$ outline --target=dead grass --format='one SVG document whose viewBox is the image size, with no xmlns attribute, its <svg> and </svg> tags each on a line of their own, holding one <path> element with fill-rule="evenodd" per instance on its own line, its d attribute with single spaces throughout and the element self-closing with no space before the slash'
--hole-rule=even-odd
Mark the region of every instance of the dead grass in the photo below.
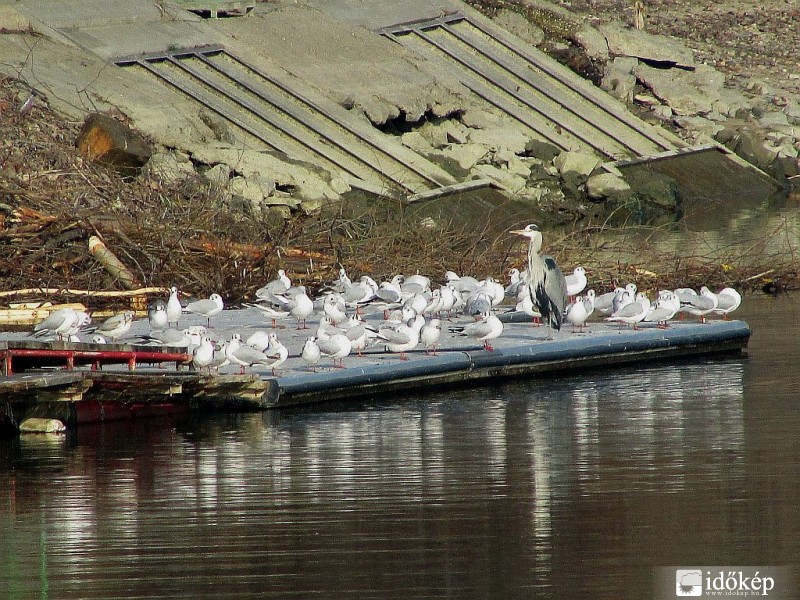
<svg viewBox="0 0 800 600">
<path fill-rule="evenodd" d="M 251 299 L 255 290 L 274 276 L 278 268 L 286 268 L 295 280 L 315 289 L 332 278 L 341 264 L 353 275 L 368 273 L 378 279 L 398 273 L 424 272 L 442 280 L 446 270 L 504 279 L 508 268 L 524 264 L 525 244 L 513 236 L 493 232 L 488 224 L 427 226 L 395 204 L 377 200 L 357 209 L 347 204 L 331 205 L 312 217 L 300 215 L 279 226 L 270 226 L 223 208 L 214 189 L 199 177 L 172 186 L 144 176 L 128 182 L 110 170 L 82 161 L 73 146 L 80 124 L 66 122 L 37 98 L 31 110 L 19 112 L 28 92 L 22 85 L 8 79 L 0 82 L 0 277 L 5 290 L 36 287 L 111 290 L 121 287 L 88 253 L 88 236 L 98 234 L 144 287 L 177 285 L 188 294 L 202 296 L 218 290 L 232 303 Z M 547 237 L 547 249 L 563 265 L 586 265 L 597 290 L 630 280 L 649 288 L 733 284 L 746 289 L 770 284 L 793 289 L 798 281 L 797 257 L 787 241 L 785 251 L 770 254 L 764 250 L 781 237 L 789 238 L 789 223 L 747 248 L 731 249 L 728 256 L 657 252 L 652 240 L 664 231 L 582 225 Z"/>
</svg>

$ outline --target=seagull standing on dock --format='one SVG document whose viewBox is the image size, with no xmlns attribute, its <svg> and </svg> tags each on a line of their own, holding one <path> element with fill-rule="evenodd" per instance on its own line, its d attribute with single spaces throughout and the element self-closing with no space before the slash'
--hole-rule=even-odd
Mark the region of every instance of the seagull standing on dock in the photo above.
<svg viewBox="0 0 800 600">
<path fill-rule="evenodd" d="M 319 339 L 317 343 L 322 355 L 329 356 L 333 361 L 333 368 L 344 368 L 343 359 L 351 353 L 352 348 L 352 344 L 350 340 L 345 334 L 337 333 L 325 339 Z"/>
<path fill-rule="evenodd" d="M 193 349 L 192 354 L 192 365 L 196 370 L 201 371 L 205 368 L 208 368 L 209 370 L 214 358 L 214 346 L 211 340 L 208 336 L 203 336 L 200 344 Z"/>
<path fill-rule="evenodd" d="M 180 318 L 183 310 L 179 296 L 179 291 L 177 287 L 173 286 L 170 289 L 170 294 L 166 306 L 166 311 L 168 323 L 168 326 L 173 324 L 177 327 Z"/>
<path fill-rule="evenodd" d="M 426 322 L 423 326 L 420 332 L 420 340 L 426 349 L 426 354 L 431 355 L 436 355 L 436 346 L 440 338 L 442 329 L 441 324 L 441 320 L 438 318 L 433 318 Z"/>
<path fill-rule="evenodd" d="M 494 349 L 490 342 L 501 335 L 504 327 L 502 322 L 499 318 L 487 311 L 482 315 L 480 320 L 469 324 L 459 330 L 455 328 L 452 330 L 457 332 L 461 335 L 467 336 L 482 342 L 485 350 L 489 351 L 493 351 Z"/>
<path fill-rule="evenodd" d="M 134 311 L 124 311 L 124 312 L 113 315 L 97 326 L 88 328 L 84 331 L 88 333 L 97 333 L 103 335 L 107 340 L 115 341 L 128 333 L 133 322 L 134 316 Z"/>
<path fill-rule="evenodd" d="M 542 320 L 547 322 L 553 329 L 560 330 L 567 299 L 567 286 L 565 277 L 553 258 L 549 256 L 543 256 L 539 254 L 542 244 L 542 235 L 538 227 L 534 224 L 529 224 L 523 229 L 510 232 L 528 238 L 529 242 L 527 261 L 527 272 L 525 279 L 532 302 L 533 308 L 542 315 Z"/>
<path fill-rule="evenodd" d="M 301 353 L 302 358 L 311 368 L 313 372 L 316 372 L 316 365 L 319 361 L 321 357 L 321 352 L 317 342 L 316 337 L 312 336 L 306 340 Z"/>
<path fill-rule="evenodd" d="M 224 307 L 224 303 L 222 298 L 218 293 L 213 293 L 206 299 L 189 303 L 183 310 L 183 312 L 195 314 L 205 317 L 207 320 L 207 325 L 210 326 L 210 318 L 220 313 Z"/>
<path fill-rule="evenodd" d="M 729 319 L 729 314 L 737 309 L 741 305 L 742 299 L 740 293 L 733 288 L 727 287 L 716 293 L 718 304 L 713 313 L 722 315 L 724 320 Z"/>
<path fill-rule="evenodd" d="M 148 319 L 151 329 L 157 331 L 166 329 L 169 325 L 169 321 L 167 313 L 167 305 L 163 299 L 157 298 L 148 307 Z"/>
<path fill-rule="evenodd" d="M 583 291 L 588 283 L 584 267 L 579 266 L 574 269 L 572 274 L 566 275 L 565 279 L 567 287 L 567 293 L 568 297 L 575 297 Z"/>
</svg>

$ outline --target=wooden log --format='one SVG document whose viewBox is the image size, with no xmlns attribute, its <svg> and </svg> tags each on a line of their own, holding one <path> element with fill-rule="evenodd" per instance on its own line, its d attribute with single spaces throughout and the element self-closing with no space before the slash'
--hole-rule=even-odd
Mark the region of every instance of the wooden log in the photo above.
<svg viewBox="0 0 800 600">
<path fill-rule="evenodd" d="M 0 291 L 0 298 L 5 297 L 40 295 L 66 295 L 81 296 L 103 298 L 122 298 L 140 296 L 145 296 L 149 294 L 154 294 L 169 293 L 169 289 L 162 287 L 141 287 L 139 288 L 123 291 L 115 290 L 87 290 L 68 288 L 26 288 L 15 290 L 8 290 Z"/>
<path fill-rule="evenodd" d="M 121 282 L 122 286 L 130 290 L 140 285 L 136 281 L 135 277 L 130 271 L 97 236 L 90 236 L 89 241 L 89 250 L 93 257 L 101 263 L 108 273 Z"/>
</svg>

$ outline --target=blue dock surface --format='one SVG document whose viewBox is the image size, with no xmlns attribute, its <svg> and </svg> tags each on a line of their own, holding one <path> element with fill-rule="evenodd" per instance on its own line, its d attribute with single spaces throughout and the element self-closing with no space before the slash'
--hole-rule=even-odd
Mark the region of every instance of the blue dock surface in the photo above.
<svg viewBox="0 0 800 600">
<path fill-rule="evenodd" d="M 51 342 L 55 356 L 38 366 L 29 358 L 19 359 L 25 370 L 25 384 L 15 365 L 13 377 L 0 377 L 0 395 L 8 400 L 9 419 L 15 421 L 25 414 L 64 419 L 72 423 L 125 417 L 130 414 L 155 414 L 169 404 L 181 405 L 185 410 L 257 410 L 322 403 L 326 401 L 424 390 L 479 384 L 521 376 L 543 376 L 618 365 L 646 365 L 655 360 L 683 359 L 723 354 L 743 354 L 751 333 L 747 322 L 715 320 L 704 323 L 693 321 L 672 321 L 667 329 L 646 323 L 638 329 L 594 320 L 580 333 L 566 325 L 558 332 L 506 313 L 502 336 L 492 341 L 494 351 L 485 350 L 480 342 L 450 331 L 471 321 L 463 316 L 442 320 L 443 332 L 434 356 L 420 346 L 407 353 L 407 361 L 388 351 L 379 343 L 372 345 L 360 356 L 353 354 L 344 358 L 344 368 L 333 367 L 331 358 L 323 357 L 313 369 L 300 356 L 303 343 L 316 332 L 318 320 L 310 320 L 309 329 L 297 329 L 294 320 L 279 320 L 276 327 L 256 308 L 226 310 L 212 318 L 208 332 L 211 339 L 228 340 L 237 332 L 245 339 L 256 330 L 275 332 L 289 351 L 289 359 L 273 374 L 269 367 L 248 367 L 242 375 L 238 366 L 228 365 L 210 373 L 198 372 L 179 360 L 187 358 L 187 348 L 167 348 L 142 345 L 140 335 L 151 333 L 146 319 L 138 319 L 121 343 L 99 344 Z M 25 332 L 0 333 L 0 353 L 12 353 L 14 348 L 48 347 L 47 343 L 35 341 Z M 206 325 L 203 317 L 185 315 L 179 326 Z M 378 326 L 384 312 L 374 309 L 365 316 L 366 323 Z M 72 348 L 78 353 L 63 365 L 64 352 Z M 151 363 L 141 357 L 157 360 L 161 351 L 167 360 Z M 93 359 L 103 353 L 112 358 L 105 362 Z M 127 353 L 139 357 L 139 362 L 129 360 Z M 47 403 L 59 414 L 49 414 Z"/>
</svg>

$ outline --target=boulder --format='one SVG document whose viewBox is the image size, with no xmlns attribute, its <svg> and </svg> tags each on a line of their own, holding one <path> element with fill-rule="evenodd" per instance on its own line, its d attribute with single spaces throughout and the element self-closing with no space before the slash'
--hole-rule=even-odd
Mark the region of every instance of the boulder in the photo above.
<svg viewBox="0 0 800 600">
<path fill-rule="evenodd" d="M 260 174 L 246 177 L 236 177 L 229 181 L 229 191 L 231 195 L 248 201 L 252 203 L 260 204 L 264 199 L 268 197 L 276 191 L 276 184 L 273 178 L 262 176 Z"/>
<path fill-rule="evenodd" d="M 677 115 L 693 115 L 710 113 L 714 108 L 715 104 L 721 100 L 721 92 L 724 81 L 724 75 L 718 71 L 705 65 L 700 65 L 693 71 L 678 69 L 660 69 L 643 64 L 639 64 L 634 68 L 634 73 L 639 81 L 648 88 L 662 102 L 669 105 Z"/>
<path fill-rule="evenodd" d="M 467 144 L 453 144 L 441 151 L 441 155 L 448 159 L 455 161 L 462 170 L 469 171 L 489 154 L 489 150 L 486 146 L 479 144 L 465 143 Z"/>
<path fill-rule="evenodd" d="M 554 158 L 560 154 L 561 149 L 551 143 L 534 138 L 529 140 L 526 144 L 524 153 L 524 156 L 531 157 L 546 163 L 552 162 Z"/>
<path fill-rule="evenodd" d="M 545 37 L 544 32 L 538 27 L 533 24 L 519 12 L 504 8 L 499 10 L 494 20 L 497 24 L 518 37 L 534 46 L 538 46 L 544 41 Z"/>
<path fill-rule="evenodd" d="M 136 175 L 144 164 L 151 158 L 152 151 L 149 145 L 141 135 L 123 123 L 105 114 L 99 113 L 91 113 L 86 118 L 76 140 L 76 145 L 81 155 L 90 160 L 114 168 L 127 176 Z"/>
<path fill-rule="evenodd" d="M 230 180 L 231 169 L 228 165 L 220 163 L 209 168 L 202 172 L 202 176 L 211 184 L 218 189 L 222 190 L 222 189 L 226 188 Z"/>
<path fill-rule="evenodd" d="M 589 176 L 586 183 L 587 194 L 590 198 L 595 200 L 626 195 L 630 192 L 631 186 L 627 183 L 623 177 L 612 173 L 604 172 Z"/>
<path fill-rule="evenodd" d="M 193 165 L 187 156 L 173 152 L 159 152 L 152 155 L 146 165 L 145 172 L 167 184 L 178 182 L 196 174 Z"/>
<path fill-rule="evenodd" d="M 507 149 L 516 154 L 523 154 L 530 138 L 525 132 L 515 128 L 507 127 L 499 127 L 491 129 L 469 131 L 468 138 L 469 143 L 481 144 L 493 150 L 503 149 Z"/>
<path fill-rule="evenodd" d="M 573 173 L 584 176 L 590 175 L 595 168 L 603 161 L 596 156 L 579 152 L 571 151 L 563 151 L 553 159 L 553 163 L 563 178 L 569 173 Z"/>
<path fill-rule="evenodd" d="M 433 152 L 434 148 L 424 136 L 418 131 L 411 131 L 402 134 L 401 141 L 403 145 L 418 153 L 427 154 Z"/>
<path fill-rule="evenodd" d="M 503 189 L 516 195 L 525 189 L 527 183 L 525 178 L 506 169 L 503 169 L 494 165 L 484 164 L 478 164 L 470 173 L 476 178 L 484 178 L 492 180 L 496 183 Z"/>
<path fill-rule="evenodd" d="M 687 68 L 695 68 L 695 63 L 692 51 L 672 38 L 651 34 L 643 30 L 628 28 L 617 22 L 612 22 L 598 27 L 599 32 L 605 37 L 610 55 L 633 57 L 649 62 L 657 63 L 661 65 L 672 65 Z"/>
<path fill-rule="evenodd" d="M 625 102 L 631 102 L 636 84 L 636 78 L 633 73 L 634 68 L 638 65 L 638 59 L 631 57 L 617 57 L 606 64 L 605 71 L 600 87 L 615 97 Z"/>
</svg>

